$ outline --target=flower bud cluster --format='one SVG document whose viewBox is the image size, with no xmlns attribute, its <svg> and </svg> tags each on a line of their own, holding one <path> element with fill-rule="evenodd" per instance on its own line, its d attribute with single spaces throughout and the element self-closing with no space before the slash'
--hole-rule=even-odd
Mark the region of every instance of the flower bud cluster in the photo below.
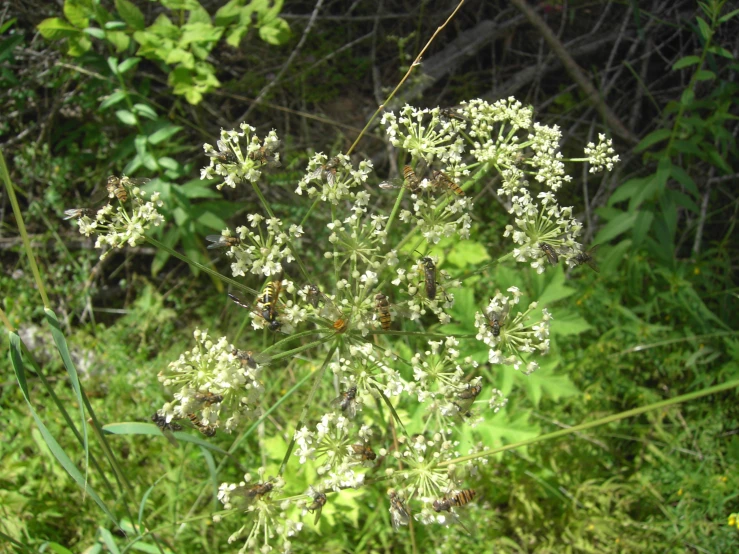
<svg viewBox="0 0 739 554">
<path fill-rule="evenodd" d="M 590 164 L 589 173 L 597 173 L 601 172 L 605 169 L 612 171 L 613 167 L 620 159 L 613 148 L 611 139 L 606 139 L 606 135 L 602 134 L 598 135 L 599 141 L 597 147 L 593 142 L 588 143 L 584 150 Z"/>
<path fill-rule="evenodd" d="M 463 139 L 459 134 L 460 123 L 453 119 L 444 119 L 439 108 L 428 108 L 420 109 L 406 104 L 400 111 L 398 117 L 392 112 L 386 112 L 380 122 L 385 126 L 388 139 L 393 146 L 404 150 L 417 160 L 423 160 L 428 164 L 437 159 L 444 164 L 460 162 L 464 147 Z"/>
<path fill-rule="evenodd" d="M 165 404 L 160 412 L 167 420 L 187 418 L 189 414 L 198 413 L 202 423 L 214 427 L 218 427 L 230 432 L 235 429 L 243 422 L 245 417 L 251 417 L 258 409 L 258 401 L 264 390 L 260 378 L 263 366 L 253 361 L 247 362 L 243 357 L 239 357 L 233 346 L 229 344 L 225 336 L 214 342 L 205 331 L 195 330 L 194 335 L 196 345 L 193 349 L 182 354 L 179 359 L 169 364 L 168 371 L 161 371 L 158 379 L 167 387 L 180 387 L 174 394 L 174 401 Z M 206 395 L 214 395 L 220 398 L 220 402 L 209 402 Z"/>
<path fill-rule="evenodd" d="M 340 154 L 330 159 L 322 153 L 318 153 L 309 161 L 306 175 L 299 182 L 295 194 L 302 195 L 305 191 L 310 198 L 319 197 L 322 201 L 337 205 L 342 199 L 355 198 L 356 194 L 351 190 L 365 183 L 373 168 L 372 162 L 368 160 L 360 161 L 356 170 L 353 166 L 351 160 L 348 155 Z"/>
</svg>

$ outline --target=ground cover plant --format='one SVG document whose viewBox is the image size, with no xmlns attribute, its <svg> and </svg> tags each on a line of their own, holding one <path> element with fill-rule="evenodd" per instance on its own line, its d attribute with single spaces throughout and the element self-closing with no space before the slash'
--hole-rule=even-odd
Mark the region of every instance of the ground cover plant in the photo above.
<svg viewBox="0 0 739 554">
<path fill-rule="evenodd" d="M 694 137 L 713 136 L 715 149 L 730 160 L 736 146 L 725 134 L 731 108 L 720 104 L 730 93 L 712 88 L 710 103 L 683 93 L 680 110 L 665 110 L 664 126 L 641 141 L 645 170 L 619 187 L 597 214 L 605 221 L 589 249 L 592 213 L 576 217 L 572 184 L 579 167 L 589 178 L 619 170 L 619 154 L 605 131 L 563 153 L 561 127 L 537 121 L 536 110 L 512 97 L 491 101 L 472 96 L 447 108 L 391 104 L 400 86 L 381 102 L 374 136 L 388 145 L 392 162 L 381 167 L 354 144 L 336 154 L 297 149 L 291 136 L 242 120 L 205 140 L 198 162 L 167 161 L 166 153 L 137 148 L 133 171 L 149 162 L 169 171 L 154 181 L 115 174 L 104 183 L 104 198 L 54 208 L 103 252 L 52 271 L 30 242 L 6 166 L 2 174 L 29 262 L 17 270 L 32 274 L 45 309 L 34 308 L 20 274 L 3 280 L 19 297 L 6 296 L 3 318 L 9 333 L 13 380 L 2 401 L 15 400 L 7 427 L 22 447 L 2 451 L 10 470 L 5 478 L 3 537 L 19 551 L 38 548 L 126 551 L 428 551 L 480 551 L 482 543 L 503 552 L 684 551 L 731 552 L 737 543 L 736 351 L 733 316 L 717 307 L 731 281 L 731 231 L 698 263 L 672 256 L 687 239 L 676 240 L 681 205 L 696 217 L 690 232 L 700 236 L 707 221 L 690 203 L 701 194 L 683 157 L 687 152 L 721 172 L 730 167 Z M 78 283 L 125 258 L 121 266 L 136 293 L 124 317 L 106 326 L 86 307 L 77 322 L 50 309 L 66 275 Z M 720 51 L 712 39 L 733 16 L 717 3 L 703 5 L 697 25 L 703 53 L 675 65 L 694 70 L 687 91 L 708 79 L 703 65 Z M 156 253 L 151 270 L 165 274 L 157 286 L 131 269 L 130 254 L 145 245 Z M 52 337 L 23 323 L 41 315 Z M 137 135 L 167 137 L 173 130 L 164 125 Z M 19 175 L 33 176 L 34 166 L 18 156 Z M 422 52 L 400 82 L 413 84 Z M 191 283 L 178 274 L 177 261 L 192 269 Z M 71 525 L 61 516 L 77 510 L 81 517 Z"/>
</svg>

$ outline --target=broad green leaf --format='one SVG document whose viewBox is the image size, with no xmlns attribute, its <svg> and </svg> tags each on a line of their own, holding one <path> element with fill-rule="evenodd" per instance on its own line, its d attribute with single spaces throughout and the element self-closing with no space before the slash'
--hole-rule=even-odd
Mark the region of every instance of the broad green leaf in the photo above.
<svg viewBox="0 0 739 554">
<path fill-rule="evenodd" d="M 195 63 L 195 59 L 192 53 L 182 48 L 174 48 L 168 52 L 164 62 L 169 65 L 180 63 L 185 67 L 189 69 L 193 68 Z"/>
<path fill-rule="evenodd" d="M 643 138 L 639 143 L 634 149 L 635 152 L 641 152 L 645 150 L 653 145 L 668 139 L 671 135 L 671 129 L 658 129 L 653 131 Z"/>
<path fill-rule="evenodd" d="M 227 223 L 222 219 L 210 212 L 206 212 L 197 217 L 196 221 L 201 224 L 211 229 L 216 230 L 221 230 L 227 228 Z"/>
<path fill-rule="evenodd" d="M 722 24 L 728 21 L 739 14 L 739 9 L 736 9 L 732 11 L 719 18 L 718 23 Z"/>
<path fill-rule="evenodd" d="M 714 80 L 716 79 L 716 75 L 712 71 L 706 70 L 701 70 L 695 73 L 695 79 L 698 81 Z"/>
<path fill-rule="evenodd" d="M 703 154 L 699 147 L 693 142 L 688 140 L 675 140 L 672 145 L 673 149 L 677 152 L 684 154 L 690 154 L 702 157 Z"/>
<path fill-rule="evenodd" d="M 602 228 L 592 242 L 599 244 L 607 242 L 631 229 L 636 219 L 637 214 L 634 212 L 623 212 L 611 220 Z"/>
<path fill-rule="evenodd" d="M 729 51 L 717 45 L 713 45 L 708 48 L 708 51 L 719 56 L 729 59 L 733 60 L 734 58 L 733 54 Z"/>
<path fill-rule="evenodd" d="M 689 56 L 686 56 L 680 59 L 672 65 L 672 70 L 679 70 L 692 65 L 698 64 L 700 61 L 700 57 L 693 55 Z"/>
<path fill-rule="evenodd" d="M 52 552 L 56 554 L 73 554 L 73 552 L 59 544 L 54 542 L 50 542 L 45 544 L 46 548 Z M 86 550 L 86 554 L 90 554 L 87 552 Z"/>
<path fill-rule="evenodd" d="M 135 4 L 127 0 L 115 0 L 115 4 L 116 10 L 122 19 L 133 29 L 138 31 L 145 29 L 145 19 L 144 15 Z"/>
<path fill-rule="evenodd" d="M 216 25 L 224 27 L 239 20 L 242 8 L 240 0 L 231 0 L 217 10 L 214 19 Z"/>
<path fill-rule="evenodd" d="M 86 27 L 82 32 L 99 40 L 105 39 L 106 34 L 104 30 L 96 27 Z"/>
<path fill-rule="evenodd" d="M 457 241 L 447 256 L 447 261 L 460 268 L 464 268 L 470 265 L 474 265 L 479 264 L 490 259 L 489 255 L 483 244 L 470 240 Z"/>
<path fill-rule="evenodd" d="M 228 32 L 226 39 L 226 43 L 230 46 L 235 48 L 238 47 L 241 41 L 246 34 L 248 30 L 248 25 L 238 25 L 231 28 Z"/>
<path fill-rule="evenodd" d="M 700 31 L 700 33 L 705 42 L 709 42 L 712 36 L 713 32 L 709 24 L 701 17 L 697 17 L 698 26 Z"/>
<path fill-rule="evenodd" d="M 157 113 L 149 106 L 145 104 L 141 103 L 137 103 L 133 105 L 133 112 L 141 116 L 149 119 L 156 120 L 158 117 Z"/>
<path fill-rule="evenodd" d="M 157 162 L 159 166 L 173 172 L 176 172 L 182 169 L 182 167 L 177 160 L 167 156 L 162 157 L 158 158 Z"/>
<path fill-rule="evenodd" d="M 131 126 L 135 126 L 137 124 L 137 120 L 134 114 L 127 110 L 117 110 L 115 113 L 117 118 L 122 122 L 127 125 Z"/>
<path fill-rule="evenodd" d="M 550 305 L 558 300 L 568 297 L 575 293 L 575 289 L 572 288 L 565 285 L 565 278 L 564 273 L 558 266 L 557 271 L 551 272 L 551 279 L 542 292 L 536 300 L 541 307 L 545 307 Z"/>
<path fill-rule="evenodd" d="M 152 275 L 155 276 L 163 269 L 170 256 L 168 252 L 160 248 L 153 257 L 151 269 Z M 180 232 L 178 228 L 172 225 L 165 233 L 161 241 L 161 242 L 172 249 L 179 242 Z"/>
<path fill-rule="evenodd" d="M 223 32 L 223 28 L 214 26 L 209 23 L 198 23 L 186 24 L 182 26 L 182 35 L 177 46 L 183 48 L 193 43 L 204 43 L 209 42 L 214 43 L 219 40 Z"/>
<path fill-rule="evenodd" d="M 31 402 L 22 359 L 21 339 L 15 332 L 9 332 L 11 364 L 20 388 L 31 414 L 50 451 L 76 483 L 94 500 L 107 516 L 118 526 L 117 519 L 97 493 L 86 481 L 75 465 L 46 427 L 38 415 Z"/>
<path fill-rule="evenodd" d="M 527 396 L 532 402 L 534 406 L 538 407 L 542 397 L 546 396 L 556 401 L 557 400 L 577 395 L 579 391 L 572 381 L 565 375 L 555 375 L 554 371 L 558 364 L 555 362 L 544 364 L 533 373 L 529 375 L 520 374 L 520 381 L 522 381 L 527 391 Z"/>
<path fill-rule="evenodd" d="M 259 34 L 261 39 L 269 44 L 278 46 L 286 43 L 289 39 L 291 34 L 289 24 L 283 19 L 278 17 L 259 28 Z"/>
<path fill-rule="evenodd" d="M 43 37 L 52 40 L 58 40 L 80 34 L 82 32 L 72 25 L 59 18 L 48 18 L 44 20 L 37 26 Z"/>
<path fill-rule="evenodd" d="M 647 184 L 651 178 L 651 176 L 630 179 L 618 187 L 611 196 L 608 201 L 608 205 L 611 206 L 621 201 L 631 198 Z"/>
<path fill-rule="evenodd" d="M 119 550 L 111 533 L 106 529 L 102 527 L 98 527 L 98 533 L 102 541 L 106 546 L 107 550 L 113 554 L 120 554 L 120 550 Z"/>
<path fill-rule="evenodd" d="M 180 186 L 180 189 L 185 196 L 189 198 L 221 198 L 221 194 L 212 189 L 212 185 L 219 181 L 205 181 L 198 179 L 194 179 L 187 182 Z"/>
<path fill-rule="evenodd" d="M 668 193 L 672 195 L 676 204 L 685 208 L 691 211 L 697 215 L 700 211 L 697 205 L 690 197 L 683 193 L 679 191 L 675 190 L 669 190 Z"/>
<path fill-rule="evenodd" d="M 68 21 L 77 28 L 83 29 L 89 26 L 89 16 L 92 15 L 88 9 L 83 5 L 75 0 L 64 0 L 63 12 Z"/>
<path fill-rule="evenodd" d="M 141 58 L 137 57 L 126 58 L 118 67 L 118 70 L 121 75 L 125 74 L 128 71 L 134 67 L 140 62 Z"/>
<path fill-rule="evenodd" d="M 113 21 L 106 23 L 103 27 L 107 30 L 117 30 L 122 31 L 126 29 L 127 25 L 122 21 Z"/>
<path fill-rule="evenodd" d="M 212 24 L 210 16 L 207 10 L 198 4 L 197 7 L 193 7 L 190 11 L 187 21 L 187 24 L 206 24 L 210 26 Z"/>
<path fill-rule="evenodd" d="M 148 143 L 155 145 L 170 138 L 180 131 L 183 128 L 180 126 L 168 124 L 151 134 L 148 138 Z"/>
<path fill-rule="evenodd" d="M 120 53 L 126 50 L 130 44 L 131 39 L 125 32 L 117 31 L 105 31 L 105 37 L 110 43 L 114 45 L 116 53 Z"/>
<path fill-rule="evenodd" d="M 475 429 L 476 433 L 482 437 L 484 443 L 487 448 L 493 448 L 534 438 L 540 434 L 540 429 L 537 425 L 529 423 L 529 412 L 524 410 L 517 411 L 516 415 L 511 417 L 506 410 L 502 410 L 490 417 L 486 417 L 486 421 Z M 502 456 L 501 452 L 498 456 Z"/>
<path fill-rule="evenodd" d="M 125 92 L 121 90 L 117 90 L 111 94 L 104 99 L 101 103 L 99 108 L 101 111 L 106 109 L 109 107 L 118 103 L 126 98 Z"/>
<path fill-rule="evenodd" d="M 693 90 L 689 88 L 686 88 L 681 95 L 680 102 L 682 106 L 688 107 L 691 105 L 695 97 L 695 94 Z"/>
<path fill-rule="evenodd" d="M 670 170 L 670 176 L 685 187 L 686 189 L 697 197 L 699 196 L 698 188 L 691 176 L 681 167 L 672 163 Z"/>
<path fill-rule="evenodd" d="M 576 335 L 590 330 L 592 327 L 585 319 L 575 312 L 568 310 L 557 309 L 551 325 L 551 333 L 561 336 Z"/>
<path fill-rule="evenodd" d="M 119 70 L 118 69 L 118 59 L 115 57 L 111 56 L 107 58 L 107 63 L 109 68 L 114 75 L 117 75 Z"/>
<path fill-rule="evenodd" d="M 200 5 L 197 0 L 160 0 L 160 3 L 165 7 L 171 10 L 190 10 L 197 9 Z"/>
<path fill-rule="evenodd" d="M 607 255 L 599 260 L 599 265 L 602 273 L 613 273 L 627 254 L 632 249 L 632 243 L 631 239 L 625 239 L 620 242 L 609 250 Z"/>
</svg>

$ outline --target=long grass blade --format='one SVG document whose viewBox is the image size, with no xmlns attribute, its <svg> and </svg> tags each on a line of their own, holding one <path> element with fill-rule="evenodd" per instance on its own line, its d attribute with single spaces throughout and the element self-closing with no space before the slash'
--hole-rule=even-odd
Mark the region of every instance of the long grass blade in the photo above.
<svg viewBox="0 0 739 554">
<path fill-rule="evenodd" d="M 21 338 L 12 331 L 9 335 L 10 341 L 10 353 L 11 363 L 24 398 L 43 438 L 52 453 L 62 466 L 77 483 L 100 507 L 103 511 L 116 525 L 120 527 L 116 518 L 101 498 L 86 482 L 83 476 L 72 461 L 46 427 L 36 412 L 31 402 L 21 355 Z"/>
<path fill-rule="evenodd" d="M 159 428 L 155 425 L 150 423 L 134 422 L 122 422 L 104 425 L 102 428 L 107 433 L 119 435 L 138 435 L 165 436 Z M 223 455 L 229 455 L 228 452 L 198 437 L 182 431 L 178 431 L 173 433 L 176 439 L 180 441 L 193 443 Z"/>
</svg>

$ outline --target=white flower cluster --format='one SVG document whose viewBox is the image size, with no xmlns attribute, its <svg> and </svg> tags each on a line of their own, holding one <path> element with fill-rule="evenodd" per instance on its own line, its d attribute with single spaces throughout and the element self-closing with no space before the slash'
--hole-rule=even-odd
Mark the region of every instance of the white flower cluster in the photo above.
<svg viewBox="0 0 739 554">
<path fill-rule="evenodd" d="M 135 246 L 143 242 L 145 238 L 145 231 L 152 226 L 159 226 L 163 221 L 163 216 L 156 210 L 163 205 L 158 192 L 150 195 L 135 186 L 126 186 L 127 199 L 123 202 L 118 202 L 116 206 L 109 202 L 93 215 L 91 210 L 68 210 L 70 216 L 78 215 L 77 222 L 80 233 L 88 237 L 93 234 L 97 236 L 95 248 L 121 248 L 126 245 Z M 107 250 L 101 255 L 101 259 L 105 258 L 111 250 Z M 126 183 L 125 176 L 120 182 Z"/>
<path fill-rule="evenodd" d="M 252 484 L 252 475 L 247 473 L 240 483 L 222 483 L 219 488 L 218 497 L 226 510 L 238 509 L 242 512 L 246 522 L 234 533 L 229 537 L 228 542 L 232 543 L 247 535 L 244 544 L 238 552 L 242 554 L 257 552 L 267 553 L 273 550 L 272 544 L 276 538 L 284 554 L 292 551 L 291 539 L 302 530 L 303 523 L 290 518 L 287 512 L 292 506 L 292 501 L 273 498 L 279 495 L 286 482 L 281 478 L 264 480 L 264 469 L 259 469 L 259 482 Z M 213 519 L 219 522 L 224 517 L 218 516 Z"/>
<path fill-rule="evenodd" d="M 410 388 L 410 384 L 404 380 L 400 373 L 390 365 L 389 361 L 395 361 L 391 353 L 387 352 L 376 353 L 371 343 L 349 345 L 349 355 L 329 365 L 333 372 L 346 387 L 356 386 L 359 391 L 379 391 L 388 399 L 399 395 Z M 361 411 L 362 404 L 362 395 L 357 393 L 355 411 Z"/>
<path fill-rule="evenodd" d="M 305 191 L 310 198 L 318 197 L 323 201 L 336 205 L 342 200 L 348 198 L 355 198 L 356 194 L 350 190 L 364 184 L 373 168 L 372 162 L 368 160 L 359 161 L 358 168 L 354 169 L 350 158 L 346 155 L 340 154 L 328 160 L 326 155 L 318 153 L 309 161 L 306 175 L 301 179 L 295 192 L 300 196 Z"/>
<path fill-rule="evenodd" d="M 406 104 L 400 111 L 398 117 L 392 112 L 385 112 L 380 122 L 386 127 L 387 136 L 392 145 L 406 151 L 416 160 L 422 159 L 429 164 L 436 159 L 445 164 L 458 163 L 464 150 L 463 138 L 459 134 L 460 123 L 456 120 L 442 118 L 440 108 L 427 109 L 420 109 Z"/>
<path fill-rule="evenodd" d="M 308 459 L 318 461 L 316 472 L 322 478 L 321 489 L 339 491 L 346 488 L 358 488 L 364 483 L 365 474 L 358 469 L 371 465 L 376 456 L 368 444 L 372 434 L 370 427 L 364 424 L 356 431 L 356 427 L 348 417 L 334 412 L 324 414 L 314 431 L 305 426 L 295 432 L 296 455 L 300 459 L 301 464 L 305 463 Z"/>
<path fill-rule="evenodd" d="M 598 173 L 606 169 L 611 172 L 613 167 L 620 159 L 613 148 L 611 139 L 606 139 L 606 135 L 602 133 L 598 135 L 599 141 L 597 147 L 593 142 L 588 143 L 584 151 L 591 166 L 589 170 L 590 173 Z"/>
<path fill-rule="evenodd" d="M 436 270 L 437 259 L 433 257 L 426 257 L 411 265 L 409 269 L 398 268 L 396 277 L 391 283 L 397 287 L 404 283 L 409 297 L 407 303 L 403 306 L 406 317 L 412 321 L 418 320 L 427 313 L 427 309 L 436 315 L 442 324 L 451 323 L 451 317 L 447 311 L 453 307 L 454 301 L 454 295 L 446 290 L 450 288 L 460 287 L 460 281 L 452 280 L 446 270 Z M 430 281 L 432 274 L 434 283 L 433 292 L 430 288 Z"/>
<path fill-rule="evenodd" d="M 281 143 L 273 129 L 262 142 L 256 135 L 252 135 L 256 129 L 245 123 L 240 123 L 240 131 L 232 130 L 227 131 L 221 130 L 220 138 L 217 142 L 218 150 L 209 144 L 204 144 L 204 151 L 210 159 L 209 165 L 201 169 L 201 179 L 213 179 L 217 177 L 223 178 L 223 182 L 217 185 L 218 191 L 224 186 L 235 188 L 236 184 L 247 181 L 257 182 L 261 176 L 261 168 L 279 166 L 279 155 L 276 151 Z M 242 138 L 247 148 L 242 150 Z"/>
<path fill-rule="evenodd" d="M 197 344 L 193 349 L 182 354 L 179 359 L 169 364 L 168 371 L 159 373 L 159 380 L 166 386 L 180 388 L 174 395 L 174 401 L 165 404 L 160 413 L 166 417 L 167 422 L 176 419 L 187 418 L 190 414 L 198 412 L 203 425 L 222 428 L 228 432 L 238 428 L 246 416 L 251 416 L 258 408 L 258 401 L 264 390 L 260 378 L 263 367 L 255 359 L 242 356 L 228 342 L 226 337 L 222 337 L 216 341 L 211 340 L 206 331 L 195 330 L 193 334 Z M 218 402 L 212 401 L 213 397 L 218 398 Z"/>
<path fill-rule="evenodd" d="M 381 252 L 381 248 L 385 243 L 387 236 L 385 225 L 388 217 L 378 214 L 366 215 L 367 209 L 366 205 L 369 200 L 369 194 L 362 192 L 357 194 L 355 201 L 351 209 L 351 214 L 342 220 L 333 220 L 327 224 L 330 234 L 328 239 L 334 249 L 325 253 L 325 258 L 334 259 L 340 269 L 346 262 L 351 262 L 353 268 L 359 263 L 364 263 L 376 269 L 379 265 L 377 259 Z"/>
<path fill-rule="evenodd" d="M 446 195 L 430 195 L 412 194 L 412 210 L 400 210 L 399 219 L 404 222 L 416 225 L 425 239 L 430 244 L 438 244 L 442 238 L 452 237 L 456 235 L 461 239 L 468 239 L 472 220 L 470 214 L 473 207 L 473 201 L 468 197 L 450 193 Z M 429 180 L 425 179 L 421 183 L 422 189 Z"/>
<path fill-rule="evenodd" d="M 523 370 L 527 375 L 539 368 L 537 361 L 525 360 L 523 355 L 538 352 L 543 355 L 549 351 L 549 330 L 551 315 L 546 309 L 542 310 L 541 321 L 529 325 L 530 314 L 537 306 L 536 302 L 532 302 L 525 311 L 512 314 L 510 309 L 519 303 L 522 293 L 514 286 L 506 290 L 512 294 L 507 296 L 498 291 L 483 312 L 475 312 L 475 325 L 478 330 L 476 337 L 490 347 L 489 354 L 489 363 L 511 365 L 517 370 Z"/>
<path fill-rule="evenodd" d="M 277 218 L 267 218 L 258 214 L 250 214 L 246 217 L 250 225 L 237 227 L 235 236 L 229 229 L 223 230 L 220 244 L 228 247 L 226 254 L 232 261 L 231 268 L 233 276 L 244 276 L 248 273 L 267 277 L 278 275 L 283 272 L 282 262 L 291 262 L 295 260 L 289 245 L 290 241 L 303 236 L 303 228 L 297 225 L 293 225 L 285 232 L 282 221 Z"/>
</svg>

